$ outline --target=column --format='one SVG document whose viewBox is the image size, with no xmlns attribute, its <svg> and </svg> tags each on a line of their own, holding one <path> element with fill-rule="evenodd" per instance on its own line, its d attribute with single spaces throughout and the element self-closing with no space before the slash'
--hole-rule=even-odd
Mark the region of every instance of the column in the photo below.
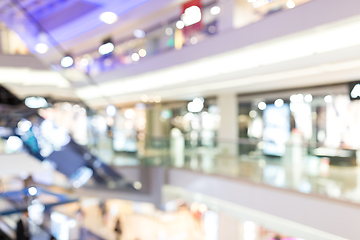
<svg viewBox="0 0 360 240">
<path fill-rule="evenodd" d="M 242 239 L 240 235 L 239 222 L 237 219 L 233 218 L 222 213 L 219 213 L 219 235 L 218 240 L 237 240 Z"/>
<path fill-rule="evenodd" d="M 217 100 L 221 118 L 220 125 L 218 132 L 219 147 L 221 148 L 223 154 L 228 155 L 237 155 L 238 143 L 237 145 L 239 131 L 238 124 L 238 103 L 236 94 L 226 94 L 218 96 Z"/>
</svg>

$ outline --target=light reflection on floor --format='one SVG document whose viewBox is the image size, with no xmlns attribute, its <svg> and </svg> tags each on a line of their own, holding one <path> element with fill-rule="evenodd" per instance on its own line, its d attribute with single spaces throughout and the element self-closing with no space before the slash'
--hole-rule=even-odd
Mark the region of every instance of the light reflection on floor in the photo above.
<svg viewBox="0 0 360 240">
<path fill-rule="evenodd" d="M 76 219 L 80 225 L 88 229 L 94 234 L 104 239 L 138 240 L 183 240 L 187 239 L 196 240 L 205 240 L 204 230 L 196 221 L 188 209 L 182 207 L 179 211 L 172 213 L 164 212 L 156 209 L 154 205 L 146 203 L 141 203 L 119 200 L 115 199 L 111 200 L 107 200 L 105 205 L 106 213 L 103 215 L 99 207 L 99 203 L 98 199 L 83 199 L 81 206 L 82 212 L 81 218 L 77 213 L 77 208 L 72 205 L 64 205 L 53 209 Z M 120 239 L 114 231 L 117 219 L 120 219 L 122 232 Z"/>
</svg>

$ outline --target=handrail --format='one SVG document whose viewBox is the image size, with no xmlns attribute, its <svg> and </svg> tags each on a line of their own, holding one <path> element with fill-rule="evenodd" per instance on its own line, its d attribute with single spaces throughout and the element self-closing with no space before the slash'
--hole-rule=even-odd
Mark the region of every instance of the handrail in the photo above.
<svg viewBox="0 0 360 240">
<path fill-rule="evenodd" d="M 15 230 L 10 227 L 2 218 L 0 215 L 0 232 L 2 232 L 10 239 L 16 239 L 16 234 Z M 1 239 L 1 234 L 0 237 Z"/>
<path fill-rule="evenodd" d="M 10 203 L 16 210 L 20 212 L 23 212 L 27 209 L 25 209 L 22 207 L 18 206 L 18 203 L 10 198 L 7 197 L 1 193 L 0 194 L 4 199 Z M 38 225 L 30 219 L 27 219 L 31 222 L 36 226 L 40 228 L 40 229 L 46 233 L 51 237 L 55 239 L 57 239 L 52 235 L 50 230 L 41 225 Z"/>
</svg>

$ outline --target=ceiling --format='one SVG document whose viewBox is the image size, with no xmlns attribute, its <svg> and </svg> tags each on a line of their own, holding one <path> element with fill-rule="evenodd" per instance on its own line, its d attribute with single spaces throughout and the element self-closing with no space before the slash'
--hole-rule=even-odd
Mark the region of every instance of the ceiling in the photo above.
<svg viewBox="0 0 360 240">
<path fill-rule="evenodd" d="M 162 21 L 161 16 L 171 13 L 175 11 L 175 16 L 179 15 L 177 6 L 186 0 L 170 0 L 168 1 L 158 0 L 52 0 L 2 0 L 0 3 L 0 20 L 9 28 L 17 32 L 27 45 L 30 51 L 35 53 L 35 45 L 40 42 L 43 42 L 50 46 L 50 51 L 46 54 L 37 56 L 47 61 L 52 62 L 60 60 L 64 53 L 68 52 L 76 55 L 79 52 L 85 52 L 91 49 L 96 49 L 102 41 L 110 36 L 116 39 L 124 37 L 132 33 L 134 29 L 145 26 L 156 21 Z M 100 20 L 99 15 L 104 12 L 114 12 L 118 17 L 118 21 L 110 25 L 106 24 Z"/>
<path fill-rule="evenodd" d="M 267 91 L 271 90 L 330 84 L 356 80 L 360 78 L 360 59 L 357 53 L 360 51 L 360 38 L 356 31 L 360 26 L 360 16 L 330 24 L 324 25 L 320 28 L 311 29 L 235 50 L 199 59 L 153 71 L 121 77 L 112 74 L 114 80 L 102 82 L 95 86 L 84 86 L 76 89 L 78 96 L 92 106 L 101 106 L 105 103 L 101 100 L 104 96 L 114 104 L 125 104 L 131 102 L 140 102 L 142 94 L 159 95 L 165 100 L 182 99 L 190 99 L 197 96 L 209 96 L 224 93 L 245 93 Z M 160 65 L 170 59 L 179 59 L 182 55 L 197 54 L 205 44 L 200 43 L 199 45 L 176 52 L 165 54 L 134 66 L 133 72 L 140 71 L 148 65 Z M 221 44 L 221 35 L 209 40 L 207 46 Z M 331 38 L 335 41 L 326 41 Z"/>
<path fill-rule="evenodd" d="M 0 69 L 0 82 L 22 97 L 32 93 L 42 96 L 47 93 L 57 95 L 59 99 L 74 99 L 78 97 L 90 106 L 97 108 L 112 104 L 122 105 L 139 102 L 144 94 L 161 96 L 165 101 L 190 99 L 197 96 L 211 96 L 230 93 L 247 93 L 351 81 L 360 78 L 359 58 L 356 53 L 360 50 L 360 40 L 356 30 L 360 27 L 360 18 L 356 17 L 325 24 L 321 22 L 310 28 L 308 24 L 306 30 L 296 30 L 297 25 L 302 29 L 303 12 L 299 9 L 290 10 L 292 16 L 299 15 L 298 19 L 293 17 L 293 25 L 286 35 L 279 30 L 287 27 L 280 26 L 264 41 L 260 30 L 283 21 L 281 14 L 288 14 L 288 12 L 281 13 L 251 26 L 226 32 L 193 46 L 186 47 L 180 51 L 173 51 L 157 55 L 135 64 L 91 79 L 72 68 L 50 76 L 38 70 L 23 69 L 12 76 L 7 68 Z M 52 0 L 46 1 L 24 0 L 19 2 L 55 39 L 65 51 L 78 52 L 96 46 L 110 33 L 119 38 L 127 34 L 131 34 L 134 29 L 158 22 L 173 14 L 178 15 L 180 0 L 167 1 L 159 0 L 116 1 L 94 0 Z M 4 15 L 0 14 L 1 19 L 12 19 L 11 25 L 21 33 L 21 28 L 18 23 L 25 19 L 18 7 L 4 5 L 5 0 L 0 3 L 0 11 L 7 11 Z M 99 13 L 109 10 L 117 12 L 119 18 L 114 25 L 107 25 L 99 21 Z M 50 62 L 63 56 L 61 52 L 55 50 L 43 55 L 36 55 L 44 61 Z M 33 34 L 27 45 L 32 46 L 42 34 Z M 303 8 L 317 9 L 313 4 L 321 5 L 321 1 L 314 1 Z M 249 35 L 242 47 L 238 44 L 244 35 Z M 36 33 L 39 29 L 31 28 L 22 34 Z M 20 78 L 25 72 L 29 77 L 21 82 Z M 69 12 L 69 18 L 62 18 L 63 12 Z M 233 49 L 222 50 L 228 45 L 232 45 Z M 53 87 L 58 87 L 58 91 L 52 91 Z M 314 20 L 309 17 L 308 22 Z M 16 18 L 11 18 L 11 13 Z"/>
<path fill-rule="evenodd" d="M 45 31 L 45 35 L 49 34 L 56 41 L 51 44 L 61 43 L 76 37 L 104 24 L 99 18 L 100 14 L 107 11 L 113 12 L 119 16 L 142 4 L 149 0 L 61 0 L 2 0 L 0 7 L 0 19 L 10 27 L 17 30 L 18 34 L 36 38 L 40 32 Z M 32 25 L 31 29 L 22 29 L 17 25 L 25 23 L 28 26 Z"/>
</svg>

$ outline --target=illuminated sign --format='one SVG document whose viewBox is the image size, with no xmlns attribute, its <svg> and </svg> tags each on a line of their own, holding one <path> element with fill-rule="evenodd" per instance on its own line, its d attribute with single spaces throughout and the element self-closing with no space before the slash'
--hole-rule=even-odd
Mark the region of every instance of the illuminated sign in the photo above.
<svg viewBox="0 0 360 240">
<path fill-rule="evenodd" d="M 185 26 L 189 26 L 199 22 L 201 21 L 201 9 L 197 6 L 192 6 L 188 8 L 187 8 L 181 16 L 181 20 L 184 22 Z"/>
<path fill-rule="evenodd" d="M 201 1 L 199 0 L 191 0 L 183 4 L 183 9 L 182 13 L 180 17 L 181 18 L 181 22 L 183 22 L 185 27 L 184 27 L 183 31 L 186 35 L 187 34 L 193 31 L 197 31 L 201 29 L 202 27 L 202 15 L 201 8 L 202 10 Z"/>
<path fill-rule="evenodd" d="M 286 150 L 286 143 L 290 137 L 290 109 L 288 104 L 284 104 L 280 107 L 277 107 L 273 104 L 267 106 L 263 113 L 264 124 L 263 139 L 264 144 L 263 151 L 265 155 L 276 156 L 280 157 L 284 155 Z"/>
</svg>

